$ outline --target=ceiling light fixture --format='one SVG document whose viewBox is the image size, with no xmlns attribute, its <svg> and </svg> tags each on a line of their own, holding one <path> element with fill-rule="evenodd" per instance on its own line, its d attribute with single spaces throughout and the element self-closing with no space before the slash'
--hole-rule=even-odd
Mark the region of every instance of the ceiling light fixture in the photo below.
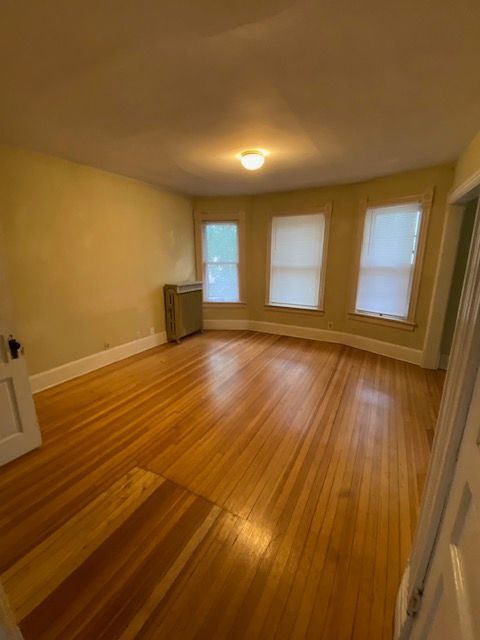
<svg viewBox="0 0 480 640">
<path fill-rule="evenodd" d="M 263 165 L 265 160 L 265 155 L 262 151 L 256 150 L 249 150 L 241 153 L 241 157 L 240 160 L 243 167 L 248 170 L 252 171 L 260 169 Z"/>
</svg>

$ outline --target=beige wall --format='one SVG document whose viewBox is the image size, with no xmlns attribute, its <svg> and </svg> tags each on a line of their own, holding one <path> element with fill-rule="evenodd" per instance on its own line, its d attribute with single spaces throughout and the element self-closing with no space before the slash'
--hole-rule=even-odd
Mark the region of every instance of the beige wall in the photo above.
<svg viewBox="0 0 480 640">
<path fill-rule="evenodd" d="M 148 335 L 152 326 L 156 332 L 164 329 L 162 285 L 167 281 L 184 280 L 195 275 L 191 199 L 143 183 L 60 159 L 10 147 L 0 147 L 0 220 L 4 228 L 6 263 L 15 310 L 17 334 L 25 344 L 30 374 L 42 371 L 102 350 L 106 342 L 114 346 Z"/>
<path fill-rule="evenodd" d="M 430 168 L 402 173 L 357 184 L 318 188 L 240 198 L 197 198 L 193 205 L 198 210 L 227 212 L 243 209 L 247 216 L 247 309 L 206 309 L 205 317 L 211 319 L 225 319 L 244 318 L 316 328 L 328 328 L 328 323 L 333 323 L 333 329 L 370 337 L 419 349 L 423 347 L 432 287 L 437 263 L 447 195 L 452 183 L 453 165 L 444 165 Z M 359 218 L 359 204 L 363 198 L 393 198 L 421 193 L 433 186 L 435 191 L 429 227 L 425 257 L 420 286 L 416 320 L 418 325 L 414 331 L 381 326 L 347 318 L 349 293 L 352 282 L 354 248 L 357 238 Z M 312 209 L 331 200 L 333 206 L 328 253 L 325 298 L 325 314 L 321 316 L 297 312 L 283 312 L 265 308 L 266 254 L 268 219 L 270 213 Z"/>
<path fill-rule="evenodd" d="M 0 146 L 0 221 L 4 229 L 7 268 L 15 306 L 17 332 L 25 344 L 30 372 L 36 373 L 102 350 L 105 343 L 115 346 L 149 334 L 151 326 L 157 332 L 164 329 L 162 285 L 167 281 L 188 279 L 194 276 L 192 203 L 189 198 L 133 180 L 60 159 L 21 149 Z M 250 319 L 322 328 L 333 322 L 333 330 L 345 331 L 417 348 L 422 348 L 445 207 L 445 200 L 452 181 L 453 168 L 449 165 L 408 172 L 363 183 L 254 196 L 195 199 L 195 207 L 208 211 L 246 211 L 247 245 L 247 306 L 243 308 L 206 309 L 205 318 Z M 357 234 L 360 200 L 365 197 L 386 198 L 420 193 L 433 185 L 435 192 L 417 313 L 418 328 L 412 332 L 347 319 L 348 297 L 352 279 L 352 256 Z M 329 201 L 333 203 L 325 297 L 324 316 L 264 309 L 268 217 L 271 212 L 310 209 Z"/>
</svg>

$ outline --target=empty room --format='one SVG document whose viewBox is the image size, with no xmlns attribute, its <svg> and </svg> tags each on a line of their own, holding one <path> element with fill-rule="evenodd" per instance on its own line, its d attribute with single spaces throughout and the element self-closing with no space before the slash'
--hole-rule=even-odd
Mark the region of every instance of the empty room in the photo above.
<svg viewBox="0 0 480 640">
<path fill-rule="evenodd" d="M 473 640 L 480 637 L 480 77 L 480 4 L 473 0 L 404 3 L 303 0 L 176 0 L 109 2 L 47 0 L 3 3 L 0 25 L 0 602 L 0 640 Z"/>
</svg>

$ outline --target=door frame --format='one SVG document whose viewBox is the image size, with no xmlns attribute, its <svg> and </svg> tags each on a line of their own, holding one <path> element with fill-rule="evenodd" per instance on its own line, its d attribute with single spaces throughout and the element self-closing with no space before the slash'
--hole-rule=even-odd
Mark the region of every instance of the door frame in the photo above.
<svg viewBox="0 0 480 640">
<path fill-rule="evenodd" d="M 398 594 L 395 622 L 395 638 L 406 640 L 409 636 L 415 608 L 419 606 L 455 469 L 458 451 L 462 438 L 480 361 L 480 203 L 479 199 L 456 324 L 449 363 L 438 418 L 419 519 L 416 530 L 409 562 L 406 568 Z M 466 203 L 480 195 L 480 171 L 468 181 L 460 185 L 449 195 L 440 255 L 431 308 L 425 349 L 432 365 L 439 356 L 439 347 L 463 213 Z M 434 318 L 440 327 L 432 328 Z"/>
<path fill-rule="evenodd" d="M 0 638 L 5 638 L 5 640 L 23 640 L 23 636 L 17 624 L 7 596 L 0 582 Z"/>
<path fill-rule="evenodd" d="M 439 262 L 435 276 L 424 344 L 420 366 L 424 368 L 438 369 L 440 364 L 442 335 L 445 322 L 457 251 L 464 216 L 465 204 L 447 203 L 445 219 L 439 253 Z"/>
</svg>

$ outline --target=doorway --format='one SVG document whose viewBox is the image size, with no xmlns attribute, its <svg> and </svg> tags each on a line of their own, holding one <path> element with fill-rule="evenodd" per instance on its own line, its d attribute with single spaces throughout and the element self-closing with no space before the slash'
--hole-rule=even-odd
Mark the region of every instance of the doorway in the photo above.
<svg viewBox="0 0 480 640">
<path fill-rule="evenodd" d="M 440 353 L 439 368 L 446 370 L 448 366 L 449 359 L 457 317 L 461 294 L 465 277 L 468 256 L 470 248 L 478 201 L 478 199 L 474 199 L 467 203 L 463 212 L 451 284 L 448 299 L 440 345 Z"/>
</svg>

